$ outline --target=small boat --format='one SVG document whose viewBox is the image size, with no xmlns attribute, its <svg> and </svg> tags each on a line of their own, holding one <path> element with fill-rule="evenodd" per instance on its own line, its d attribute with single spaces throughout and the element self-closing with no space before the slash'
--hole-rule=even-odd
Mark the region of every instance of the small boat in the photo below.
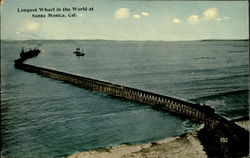
<svg viewBox="0 0 250 158">
<path fill-rule="evenodd" d="M 82 49 L 82 51 L 80 51 L 80 48 L 76 48 L 76 50 L 77 51 L 73 52 L 76 56 L 84 56 L 85 54 Z"/>
</svg>

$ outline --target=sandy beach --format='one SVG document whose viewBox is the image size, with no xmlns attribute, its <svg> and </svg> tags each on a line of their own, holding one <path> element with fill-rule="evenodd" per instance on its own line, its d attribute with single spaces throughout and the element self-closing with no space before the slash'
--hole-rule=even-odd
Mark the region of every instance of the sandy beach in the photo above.
<svg viewBox="0 0 250 158">
<path fill-rule="evenodd" d="M 249 131 L 250 131 L 250 129 L 249 120 L 241 120 L 243 121 L 239 121 L 235 122 L 236 124 Z"/>
<path fill-rule="evenodd" d="M 197 132 L 204 127 L 201 124 L 198 130 L 176 137 L 168 138 L 155 142 L 145 144 L 137 145 L 122 145 L 95 150 L 83 152 L 76 153 L 65 158 L 191 158 L 189 157 L 196 158 L 206 158 L 207 156 L 206 152 L 203 149 L 203 147 L 197 137 Z M 249 132 L 249 119 L 244 121 L 237 121 L 236 123 L 240 126 L 248 130 Z"/>
</svg>

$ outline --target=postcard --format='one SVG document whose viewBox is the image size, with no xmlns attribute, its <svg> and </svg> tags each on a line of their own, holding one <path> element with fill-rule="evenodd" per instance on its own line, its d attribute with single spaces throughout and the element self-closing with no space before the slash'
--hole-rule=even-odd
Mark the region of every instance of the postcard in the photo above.
<svg viewBox="0 0 250 158">
<path fill-rule="evenodd" d="M 134 157 L 138 158 L 151 157 L 197 157 L 247 157 L 249 153 L 249 27 L 248 1 L 199 1 L 107 0 L 1 0 L 1 153 L 1 157 L 11 158 L 56 157 L 78 158 L 92 157 L 127 158 Z"/>
</svg>

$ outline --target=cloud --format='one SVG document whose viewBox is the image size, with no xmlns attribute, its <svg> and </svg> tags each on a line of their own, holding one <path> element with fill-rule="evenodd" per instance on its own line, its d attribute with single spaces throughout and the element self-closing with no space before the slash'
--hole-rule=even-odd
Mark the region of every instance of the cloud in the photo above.
<svg viewBox="0 0 250 158">
<path fill-rule="evenodd" d="M 189 22 L 194 24 L 199 22 L 212 21 L 220 22 L 230 19 L 230 18 L 226 16 L 225 17 L 221 17 L 220 18 L 219 13 L 217 8 L 210 8 L 206 9 L 203 13 L 203 16 L 202 14 L 200 18 L 198 15 L 192 15 L 188 17 L 188 20 Z M 173 21 L 174 23 L 174 20 Z"/>
<path fill-rule="evenodd" d="M 39 23 L 33 21 L 29 21 L 25 26 L 26 29 L 32 31 L 37 30 L 39 27 Z"/>
<path fill-rule="evenodd" d="M 217 18 L 218 14 L 218 9 L 216 8 L 210 8 L 208 9 L 203 12 L 203 17 L 204 15 L 205 19 L 209 20 Z"/>
<path fill-rule="evenodd" d="M 214 20 L 218 21 L 222 21 L 222 19 L 221 18 L 217 18 Z"/>
<path fill-rule="evenodd" d="M 133 15 L 133 18 L 137 18 L 135 19 L 141 18 L 141 15 Z"/>
<path fill-rule="evenodd" d="M 145 12 L 141 12 L 141 15 L 145 16 L 149 16 L 149 13 Z"/>
<path fill-rule="evenodd" d="M 199 16 L 197 15 L 192 15 L 188 17 L 188 20 L 189 22 L 194 24 L 199 22 L 200 20 Z"/>
<path fill-rule="evenodd" d="M 214 20 L 219 21 L 225 21 L 231 19 L 229 17 L 225 17 L 221 18 L 219 17 Z"/>
<path fill-rule="evenodd" d="M 130 15 L 130 10 L 127 8 L 121 8 L 119 9 L 115 12 L 114 17 L 117 19 L 125 19 L 129 17 Z"/>
<path fill-rule="evenodd" d="M 175 17 L 172 21 L 174 22 L 172 23 L 181 23 L 181 20 L 176 18 Z"/>
</svg>

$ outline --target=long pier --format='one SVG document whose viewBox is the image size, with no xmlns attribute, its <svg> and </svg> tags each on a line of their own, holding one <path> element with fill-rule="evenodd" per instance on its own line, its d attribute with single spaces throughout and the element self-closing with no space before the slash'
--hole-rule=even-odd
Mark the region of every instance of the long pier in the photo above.
<svg viewBox="0 0 250 158">
<path fill-rule="evenodd" d="M 248 142 L 249 138 L 249 132 L 234 123 L 215 113 L 215 110 L 209 106 L 204 105 L 196 104 L 160 94 L 155 93 L 129 87 L 86 77 L 67 73 L 45 68 L 34 66 L 20 62 L 15 64 L 16 68 L 29 72 L 36 73 L 45 77 L 63 81 L 72 84 L 76 86 L 95 91 L 102 93 L 108 94 L 113 96 L 126 99 L 153 106 L 160 109 L 168 111 L 197 122 L 205 124 L 204 131 L 199 137 L 207 137 L 212 136 L 211 139 L 213 140 L 207 140 L 204 142 L 200 141 L 205 144 L 204 147 L 210 153 L 217 153 L 223 151 L 222 155 L 223 157 L 240 156 L 244 156 L 249 153 L 249 146 Z M 210 145 L 206 145 L 210 142 Z"/>
<path fill-rule="evenodd" d="M 87 89 L 111 95 L 117 97 L 126 99 L 154 106 L 175 113 L 179 114 L 190 119 L 194 121 L 205 122 L 210 115 L 214 113 L 214 109 L 208 106 L 204 106 L 177 99 L 163 95 L 145 91 L 133 88 L 115 84 L 108 82 L 102 81 L 81 76 L 71 74 L 54 70 L 48 69 L 27 64 L 21 64 L 18 68 L 29 72 L 33 72 L 49 78 L 59 80 Z"/>
</svg>

